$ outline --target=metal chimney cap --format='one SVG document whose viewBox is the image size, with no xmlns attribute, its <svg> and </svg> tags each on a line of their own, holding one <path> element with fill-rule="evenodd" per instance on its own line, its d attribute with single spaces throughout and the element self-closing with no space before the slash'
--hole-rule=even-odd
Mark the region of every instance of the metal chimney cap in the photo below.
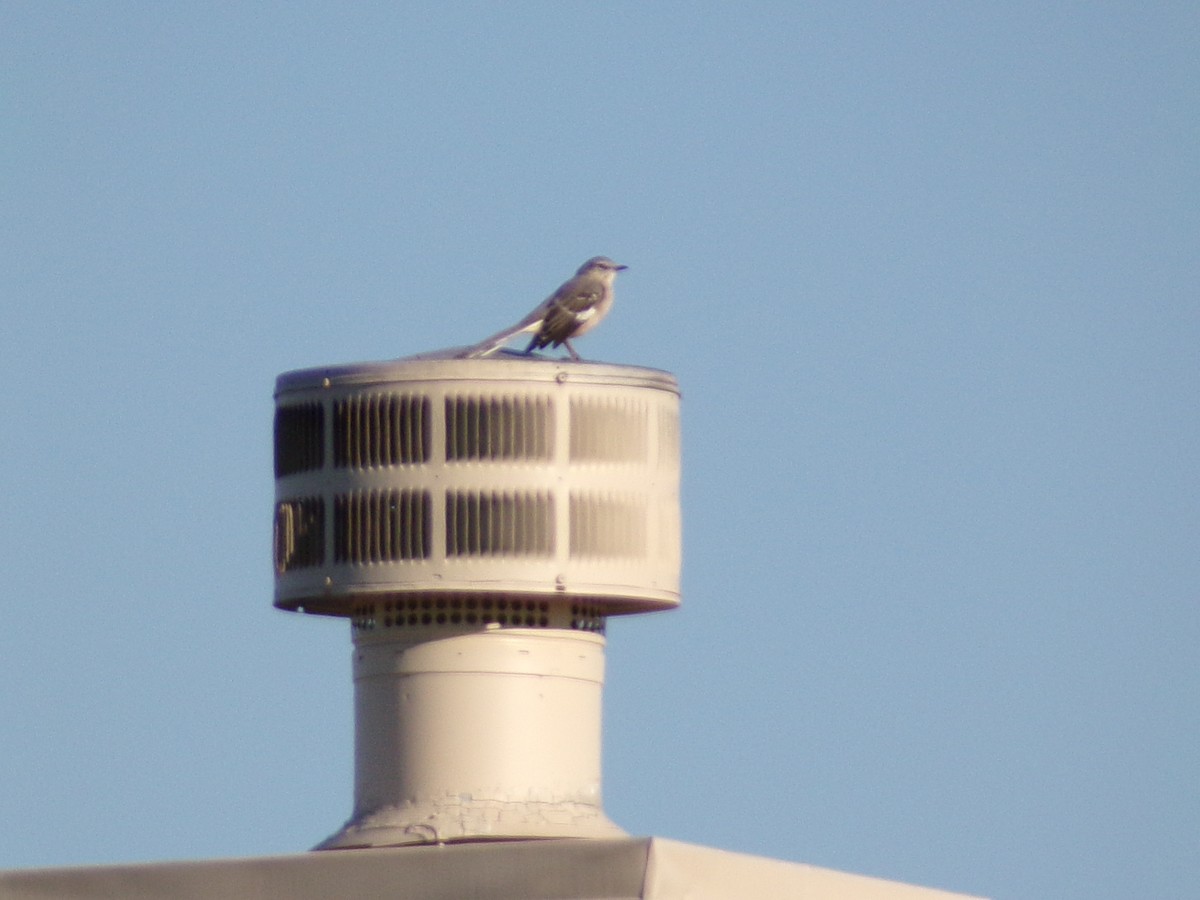
<svg viewBox="0 0 1200 900">
<path fill-rule="evenodd" d="M 422 623 L 427 608 L 411 609 L 410 601 L 460 603 L 464 622 L 490 614 L 472 605 L 490 598 L 521 599 L 524 625 L 533 602 L 538 622 L 555 620 L 543 606 L 573 607 L 573 620 L 584 622 L 603 615 L 670 608 L 680 603 L 679 388 L 674 376 L 657 369 L 507 354 L 497 359 L 461 359 L 446 351 L 395 361 L 351 363 L 284 373 L 277 379 L 275 429 L 276 506 L 274 527 L 275 601 L 279 608 L 350 617 L 361 624 L 396 622 L 401 607 L 406 625 Z M 513 624 L 511 610 L 503 615 L 490 613 L 499 624 Z"/>
</svg>

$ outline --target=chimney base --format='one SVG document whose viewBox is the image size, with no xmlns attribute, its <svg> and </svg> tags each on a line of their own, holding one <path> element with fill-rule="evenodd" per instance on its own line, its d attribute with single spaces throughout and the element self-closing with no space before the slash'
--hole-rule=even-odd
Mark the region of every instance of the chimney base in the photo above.
<svg viewBox="0 0 1200 900">
<path fill-rule="evenodd" d="M 354 815 L 342 830 L 317 846 L 319 850 L 478 840 L 621 837 L 625 833 L 605 816 L 601 804 L 600 742 L 605 639 L 600 633 L 561 628 L 488 627 L 445 627 L 387 628 L 355 633 L 356 767 Z"/>
</svg>

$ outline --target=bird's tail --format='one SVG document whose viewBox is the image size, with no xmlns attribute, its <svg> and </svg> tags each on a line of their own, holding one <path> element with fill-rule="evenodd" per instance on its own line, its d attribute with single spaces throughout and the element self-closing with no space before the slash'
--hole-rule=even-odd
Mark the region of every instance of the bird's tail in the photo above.
<svg viewBox="0 0 1200 900">
<path fill-rule="evenodd" d="M 458 354 L 458 358 L 467 359 L 476 359 L 485 358 L 497 352 L 501 347 L 518 334 L 528 330 L 528 324 L 520 323 L 495 334 L 467 348 Z"/>
<path fill-rule="evenodd" d="M 537 331 L 541 324 L 545 314 L 544 305 L 542 304 L 517 323 L 468 347 L 458 354 L 458 358 L 469 359 L 485 358 L 495 353 L 506 343 L 518 334 Z"/>
</svg>

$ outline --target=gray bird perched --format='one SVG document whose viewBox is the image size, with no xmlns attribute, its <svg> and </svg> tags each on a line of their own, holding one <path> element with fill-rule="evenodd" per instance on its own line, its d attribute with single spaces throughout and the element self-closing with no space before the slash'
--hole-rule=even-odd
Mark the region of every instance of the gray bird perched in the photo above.
<svg viewBox="0 0 1200 900">
<path fill-rule="evenodd" d="M 628 267 L 603 256 L 590 258 L 577 270 L 576 274 L 518 323 L 474 345 L 460 355 L 464 358 L 483 358 L 495 352 L 505 343 L 520 333 L 534 334 L 524 353 L 547 346 L 554 347 L 564 345 L 574 360 L 581 359 L 569 340 L 587 332 L 600 322 L 612 306 L 614 295 L 613 283 L 617 272 Z"/>
</svg>

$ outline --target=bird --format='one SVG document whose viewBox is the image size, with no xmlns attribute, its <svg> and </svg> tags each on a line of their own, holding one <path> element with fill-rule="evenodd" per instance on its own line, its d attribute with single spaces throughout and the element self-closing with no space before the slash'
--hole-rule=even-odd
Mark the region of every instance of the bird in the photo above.
<svg viewBox="0 0 1200 900">
<path fill-rule="evenodd" d="M 580 336 L 595 327 L 611 309 L 614 296 L 614 280 L 617 272 L 629 268 L 604 256 L 596 256 L 583 263 L 574 275 L 518 323 L 470 347 L 459 355 L 463 358 L 482 358 L 490 355 L 518 334 L 532 333 L 532 338 L 524 353 L 529 356 L 535 349 L 564 345 L 572 358 L 577 361 L 581 359 L 569 339 Z"/>
</svg>

